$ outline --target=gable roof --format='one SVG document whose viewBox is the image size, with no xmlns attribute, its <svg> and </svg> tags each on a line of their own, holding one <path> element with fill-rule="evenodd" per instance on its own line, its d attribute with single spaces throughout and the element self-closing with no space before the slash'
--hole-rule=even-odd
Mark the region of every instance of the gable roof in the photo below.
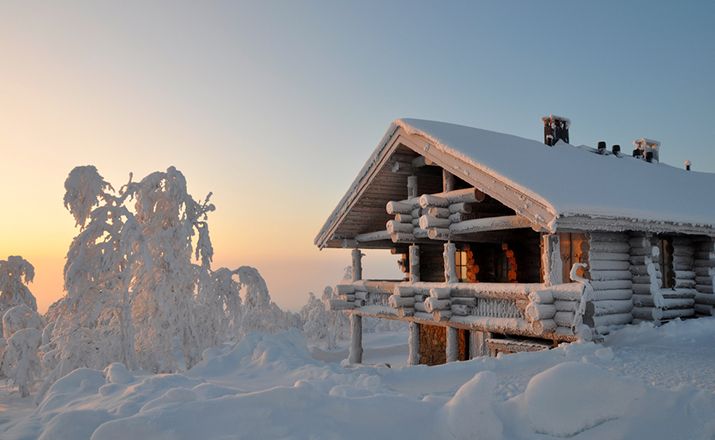
<svg viewBox="0 0 715 440">
<path fill-rule="evenodd" d="M 402 135 L 401 143 L 421 154 L 428 155 L 444 166 L 452 165 L 450 171 L 528 217 L 533 204 L 543 207 L 540 215 L 532 215 L 531 219 L 545 229 L 552 231 L 570 226 L 592 223 L 589 229 L 620 230 L 648 230 L 713 234 L 715 222 L 715 174 L 685 170 L 661 163 L 649 163 L 628 155 L 596 154 L 594 148 L 574 146 L 561 142 L 551 148 L 539 141 L 486 130 L 441 122 L 415 119 L 398 119 L 392 123 L 383 139 L 316 238 L 315 243 L 322 247 L 330 237 L 325 236 L 354 201 L 371 174 L 395 148 L 389 149 L 396 137 Z M 500 185 L 509 187 L 518 197 L 508 203 L 489 189 Z"/>
</svg>

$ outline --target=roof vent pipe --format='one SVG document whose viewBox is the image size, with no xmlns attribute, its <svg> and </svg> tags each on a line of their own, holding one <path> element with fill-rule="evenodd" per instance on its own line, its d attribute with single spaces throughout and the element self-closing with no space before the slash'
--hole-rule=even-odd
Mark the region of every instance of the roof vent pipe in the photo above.
<svg viewBox="0 0 715 440">
<path fill-rule="evenodd" d="M 617 156 L 619 156 L 621 151 L 621 148 L 619 144 L 614 144 L 612 147 L 612 153 Z"/>
<path fill-rule="evenodd" d="M 564 142 L 569 143 L 569 136 L 570 120 L 564 117 L 552 115 L 542 117 L 542 121 L 544 124 L 544 143 L 549 146 L 555 145 L 559 140 Z"/>
<path fill-rule="evenodd" d="M 685 170 L 690 171 L 691 169 L 691 161 L 687 160 L 686 159 L 684 163 L 685 167 Z"/>
<path fill-rule="evenodd" d="M 602 155 L 605 153 L 606 149 L 606 142 L 604 141 L 599 141 L 597 145 L 597 152 Z"/>
</svg>

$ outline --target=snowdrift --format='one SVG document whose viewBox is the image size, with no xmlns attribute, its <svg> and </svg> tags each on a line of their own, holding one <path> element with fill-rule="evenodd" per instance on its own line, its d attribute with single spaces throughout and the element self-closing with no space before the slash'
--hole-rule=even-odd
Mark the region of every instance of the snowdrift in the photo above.
<svg viewBox="0 0 715 440">
<path fill-rule="evenodd" d="M 684 322 L 675 321 L 657 329 L 644 324 L 617 332 L 602 345 L 590 343 L 565 345 L 547 352 L 523 353 L 494 359 L 486 358 L 434 367 L 423 366 L 390 368 L 377 366 L 341 367 L 338 362 L 327 363 L 312 358 L 299 332 L 289 332 L 277 335 L 251 334 L 234 346 L 206 351 L 204 360 L 185 374 L 148 375 L 131 372 L 118 363 L 101 370 L 77 369 L 53 384 L 37 408 L 0 427 L 0 437 L 10 439 L 96 440 L 138 438 L 171 439 L 309 439 L 412 438 L 416 439 L 659 438 L 712 439 L 715 433 L 715 318 Z"/>
</svg>

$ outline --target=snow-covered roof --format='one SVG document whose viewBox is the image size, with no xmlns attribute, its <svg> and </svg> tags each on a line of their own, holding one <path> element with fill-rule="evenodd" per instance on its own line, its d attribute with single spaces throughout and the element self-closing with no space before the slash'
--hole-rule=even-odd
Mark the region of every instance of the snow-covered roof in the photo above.
<svg viewBox="0 0 715 440">
<path fill-rule="evenodd" d="M 524 202 L 521 206 L 510 206 L 519 213 L 529 211 L 529 203 L 543 206 L 551 218 L 535 219 L 545 228 L 554 231 L 560 227 L 576 227 L 590 221 L 589 229 L 675 231 L 712 234 L 715 223 L 715 173 L 689 171 L 661 163 L 650 163 L 627 155 L 597 154 L 593 147 L 575 146 L 561 142 L 551 147 L 539 141 L 487 130 L 442 122 L 414 119 L 398 119 L 392 123 L 386 134 L 316 238 L 316 244 L 324 246 L 330 232 L 347 212 L 361 189 L 384 157 L 390 154 L 391 141 L 400 136 L 423 140 L 417 152 L 460 162 L 462 168 L 451 171 L 479 188 L 478 176 L 488 176 L 494 189 L 494 183 L 513 189 Z M 489 188 L 481 187 L 483 191 L 490 193 Z M 498 199 L 498 194 L 489 194 Z"/>
<path fill-rule="evenodd" d="M 550 147 L 541 142 L 512 135 L 447 123 L 414 119 L 401 119 L 394 122 L 407 132 L 428 138 L 434 145 L 449 154 L 459 156 L 473 165 L 501 178 L 546 204 L 560 217 L 577 215 L 619 218 L 710 226 L 715 225 L 715 174 L 685 170 L 661 163 L 650 163 L 624 155 L 597 155 L 594 148 L 573 146 L 562 142 Z"/>
</svg>

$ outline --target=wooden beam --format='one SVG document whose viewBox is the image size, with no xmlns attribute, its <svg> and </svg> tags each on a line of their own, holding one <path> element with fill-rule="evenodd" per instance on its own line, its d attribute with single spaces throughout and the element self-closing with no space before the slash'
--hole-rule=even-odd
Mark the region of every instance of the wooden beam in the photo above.
<svg viewBox="0 0 715 440">
<path fill-rule="evenodd" d="M 408 365 L 419 365 L 419 333 L 420 329 L 418 324 L 415 322 L 410 322 L 409 325 L 408 350 Z"/>
<path fill-rule="evenodd" d="M 362 279 L 362 258 L 364 254 L 357 248 L 352 250 L 352 281 L 354 282 Z"/>
<path fill-rule="evenodd" d="M 378 241 L 383 240 L 390 240 L 391 237 L 389 232 L 386 230 L 378 231 L 360 234 L 353 239 L 359 243 L 362 242 Z"/>
<path fill-rule="evenodd" d="M 353 313 L 350 318 L 351 324 L 351 343 L 349 353 L 349 364 L 358 364 L 362 363 L 363 352 L 362 341 L 362 316 Z"/>
<path fill-rule="evenodd" d="M 532 225 L 531 221 L 523 216 L 516 215 L 511 216 L 491 217 L 468 220 L 453 224 L 449 226 L 450 233 L 455 235 L 489 231 L 495 231 L 511 229 L 528 228 Z"/>
<path fill-rule="evenodd" d="M 434 164 L 432 161 L 428 159 L 423 156 L 420 156 L 412 160 L 412 167 L 417 168 L 426 166 L 430 166 Z"/>
</svg>

